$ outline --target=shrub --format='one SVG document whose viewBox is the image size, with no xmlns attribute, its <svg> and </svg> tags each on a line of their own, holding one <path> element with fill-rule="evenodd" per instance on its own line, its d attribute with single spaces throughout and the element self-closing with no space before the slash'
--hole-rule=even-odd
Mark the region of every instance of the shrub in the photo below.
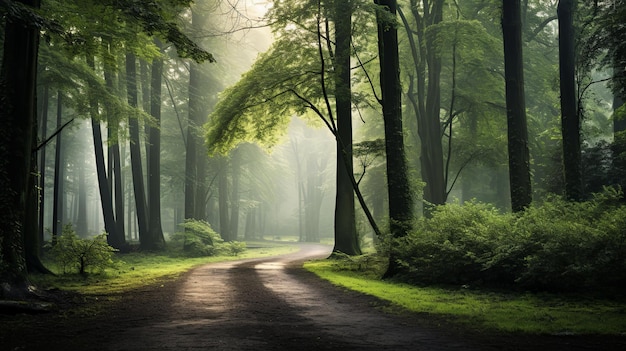
<svg viewBox="0 0 626 351">
<path fill-rule="evenodd" d="M 178 224 L 183 230 L 174 234 L 171 239 L 172 244 L 183 252 L 185 256 L 192 257 L 214 256 L 217 252 L 216 245 L 222 243 L 223 241 L 219 234 L 214 231 L 208 222 L 200 220 L 190 219 L 186 219 L 184 223 Z"/>
<path fill-rule="evenodd" d="M 483 267 L 496 247 L 499 239 L 504 233 L 509 231 L 508 215 L 502 215 L 492 206 L 475 202 L 463 204 L 451 204 L 440 206 L 433 212 L 432 217 L 427 219 L 423 218 L 418 221 L 415 231 L 403 238 L 396 244 L 400 251 L 399 256 L 405 277 L 415 282 L 424 283 L 455 284 L 468 284 L 484 279 Z"/>
<path fill-rule="evenodd" d="M 230 242 L 226 242 L 218 246 L 218 251 L 223 252 L 228 255 L 233 256 L 238 256 L 238 255 L 246 250 L 246 242 L 232 241 Z"/>
<path fill-rule="evenodd" d="M 106 233 L 101 234 L 91 239 L 87 239 L 79 238 L 76 233 L 71 224 L 66 224 L 63 229 L 55 244 L 47 244 L 50 248 L 50 253 L 63 273 L 67 273 L 75 270 L 84 276 L 87 272 L 96 270 L 101 272 L 108 267 L 114 267 L 113 254 L 117 250 L 107 244 Z"/>
<path fill-rule="evenodd" d="M 621 191 L 613 189 L 606 189 L 603 193 L 597 194 L 589 201 L 580 203 L 568 202 L 559 197 L 551 197 L 541 204 L 535 204 L 520 214 L 501 214 L 489 205 L 472 202 L 463 205 L 451 204 L 438 207 L 430 219 L 419 219 L 415 231 L 395 242 L 401 267 L 401 277 L 406 280 L 426 284 L 438 284 L 506 286 L 520 289 L 562 291 L 620 287 L 626 283 L 626 207 L 620 205 Z"/>
</svg>

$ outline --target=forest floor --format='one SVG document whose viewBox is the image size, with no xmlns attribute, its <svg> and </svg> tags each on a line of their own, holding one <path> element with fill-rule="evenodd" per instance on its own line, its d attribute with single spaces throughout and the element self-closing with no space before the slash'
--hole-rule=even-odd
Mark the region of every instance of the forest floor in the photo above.
<svg viewBox="0 0 626 351">
<path fill-rule="evenodd" d="M 476 332 L 430 315 L 402 313 L 376 298 L 336 287 L 300 267 L 305 260 L 328 256 L 330 248 L 322 245 L 303 245 L 301 252 L 277 257 L 208 264 L 197 268 L 176 279 L 118 295 L 83 297 L 57 292 L 55 299 L 60 308 L 56 313 L 0 315 L 0 350 L 276 350 L 533 350 L 626 350 L 625 337 L 568 335 L 546 336 Z"/>
</svg>

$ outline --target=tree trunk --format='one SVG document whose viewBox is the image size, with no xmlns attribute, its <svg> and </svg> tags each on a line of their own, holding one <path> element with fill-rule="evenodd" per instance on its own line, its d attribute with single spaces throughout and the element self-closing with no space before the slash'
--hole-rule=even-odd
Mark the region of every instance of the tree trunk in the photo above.
<svg viewBox="0 0 626 351">
<path fill-rule="evenodd" d="M 399 238 L 405 236 L 411 229 L 413 203 L 411 190 L 408 178 L 408 168 L 404 152 L 402 118 L 401 89 L 397 31 L 395 20 L 391 24 L 385 19 L 391 17 L 395 19 L 398 3 L 394 0 L 376 0 L 377 4 L 384 6 L 384 11 L 389 12 L 378 17 L 378 39 L 383 117 L 384 121 L 385 141 L 387 164 L 387 182 L 389 201 L 389 210 L 390 230 L 393 238 Z M 399 268 L 393 246 L 390 250 L 389 265 L 384 277 L 390 277 L 396 274 Z"/>
<path fill-rule="evenodd" d="M 240 189 L 241 167 L 241 150 L 237 148 L 232 151 L 231 156 L 232 184 L 232 188 L 230 205 L 230 223 L 229 227 L 230 233 L 230 237 L 233 241 L 238 239 L 239 216 L 240 208 L 239 204 L 240 200 Z"/>
<path fill-rule="evenodd" d="M 31 164 L 32 170 L 30 180 L 31 184 L 28 186 L 25 221 L 24 222 L 24 252 L 26 264 L 28 272 L 37 272 L 51 274 L 52 272 L 45 267 L 40 258 L 40 253 L 42 246 L 42 240 L 39 236 L 40 232 L 39 228 L 43 225 L 39 220 L 39 192 L 37 189 L 37 179 L 34 175 L 38 173 L 37 164 L 37 151 L 36 153 L 38 139 L 34 137 L 32 140 L 33 144 L 31 158 Z M 33 135 L 37 136 L 37 124 L 33 123 Z"/>
<path fill-rule="evenodd" d="M 208 156 L 203 147 L 204 143 L 201 130 L 208 116 L 208 100 L 207 96 L 211 94 L 209 83 L 209 78 L 203 66 L 194 62 L 190 62 L 189 85 L 188 120 L 185 188 L 185 218 L 206 219 L 206 201 L 207 187 L 206 183 L 207 171 L 207 160 Z M 192 27 L 197 31 L 203 31 L 208 19 L 205 13 L 192 8 Z"/>
<path fill-rule="evenodd" d="M 530 164 L 528 142 L 524 87 L 522 36 L 521 7 L 520 0 L 503 0 L 503 10 L 502 20 L 504 51 L 508 135 L 509 170 L 511 202 L 512 212 L 522 211 L 530 205 L 532 200 L 532 192 L 530 176 Z"/>
<path fill-rule="evenodd" d="M 580 134 L 580 120 L 577 111 L 576 86 L 575 79 L 575 45 L 573 21 L 574 0 L 560 0 L 557 9 L 559 32 L 559 62 L 560 84 L 561 118 L 561 127 L 563 142 L 563 161 L 566 198 L 573 201 L 580 201 L 583 197 Z"/>
<path fill-rule="evenodd" d="M 36 121 L 36 95 L 37 63 L 39 36 L 39 29 L 15 19 L 5 16 L 4 45 L 0 75 L 0 148 L 0 283 L 6 283 L 12 286 L 18 286 L 24 291 L 27 282 L 23 248 L 23 233 L 28 197 L 28 189 L 33 183 L 31 179 L 32 148 Z M 40 8 L 40 0 L 23 0 L 18 2 L 36 8 Z M 3 287 L 0 296 L 10 293 Z"/>
<path fill-rule="evenodd" d="M 76 159 L 78 170 L 78 197 L 77 206 L 78 208 L 77 213 L 76 230 L 79 236 L 84 237 L 88 237 L 87 206 L 87 196 L 85 166 L 85 156 L 83 152 L 81 152 L 77 160 Z"/>
<path fill-rule="evenodd" d="M 321 173 L 325 167 L 319 164 L 316 155 L 309 155 L 307 162 L 307 192 L 305 209 L 306 215 L 305 237 L 307 242 L 319 242 L 320 240 L 319 226 L 320 220 L 320 213 L 323 197 Z M 352 188 L 351 183 L 350 186 Z"/>
<path fill-rule="evenodd" d="M 229 218 L 228 205 L 228 184 L 227 167 L 228 163 L 227 159 L 224 157 L 220 159 L 220 165 L 218 178 L 219 196 L 219 210 L 220 234 L 223 240 L 228 241 L 232 241 L 229 227 L 230 222 Z"/>
<path fill-rule="evenodd" d="M 103 215 L 105 228 L 105 231 L 109 234 L 107 238 L 108 244 L 113 247 L 120 249 L 126 241 L 120 239 L 116 232 L 117 227 L 114 216 L 112 199 L 108 181 L 106 175 L 103 146 L 100 123 L 94 118 L 92 118 L 92 131 L 94 143 L 96 170 L 97 175 Z"/>
<path fill-rule="evenodd" d="M 141 151 L 139 133 L 139 124 L 136 116 L 129 117 L 129 125 L 131 168 L 134 194 L 140 244 L 143 246 L 150 243 L 150 233 L 148 215 L 147 211 L 143 169 L 142 170 Z M 137 107 L 138 100 L 137 94 L 136 60 L 134 54 L 126 53 L 126 71 L 128 103 L 133 107 Z"/>
<path fill-rule="evenodd" d="M 44 242 L 45 227 L 44 223 L 45 205 L 45 194 L 46 160 L 46 145 L 43 145 L 39 152 L 40 152 L 39 187 L 39 218 L 38 220 L 39 224 L 38 228 L 39 232 L 38 236 L 40 244 Z M 49 97 L 49 86 L 45 85 L 42 100 L 43 98 L 41 125 L 41 140 L 45 140 L 47 137 L 48 119 Z"/>
<path fill-rule="evenodd" d="M 156 58 L 152 61 L 151 84 L 151 104 L 150 111 L 155 120 L 156 126 L 149 129 L 148 156 L 149 160 L 148 165 L 149 194 L 150 202 L 148 203 L 150 224 L 150 239 L 149 248 L 154 249 L 160 249 L 165 245 L 165 241 L 162 228 L 161 217 L 160 167 L 160 136 L 161 114 L 161 93 L 163 62 L 162 58 Z M 161 49 L 161 43 L 155 38 L 155 44 Z"/>
<path fill-rule="evenodd" d="M 426 60 L 428 67 L 428 83 L 426 97 L 425 113 L 422 125 L 419 129 L 420 138 L 422 142 L 421 159 L 422 177 L 426 185 L 424 189 L 424 212 L 428 215 L 434 206 L 446 203 L 447 194 L 445 181 L 440 113 L 441 107 L 441 71 L 442 67 L 441 58 L 434 36 L 424 35 L 426 46 Z M 426 19 L 431 26 L 441 23 L 443 18 L 443 0 L 434 0 L 432 4 L 431 12 Z"/>
<path fill-rule="evenodd" d="M 256 223 L 257 209 L 254 207 L 250 208 L 249 208 L 246 214 L 246 221 L 245 232 L 244 236 L 245 240 L 251 240 L 255 239 L 256 227 Z"/>
<path fill-rule="evenodd" d="M 98 118 L 99 110 L 98 102 L 96 97 L 92 95 L 89 99 L 91 120 L 92 124 L 92 131 L 94 146 L 94 151 L 96 166 L 96 173 L 98 181 L 99 191 L 105 227 L 105 232 L 108 234 L 107 239 L 108 244 L 115 248 L 120 249 L 125 242 L 124 240 L 120 240 L 117 230 L 116 220 L 114 216 L 113 207 L 113 203 L 109 180 L 107 177 L 107 172 L 104 157 L 103 141 L 102 137 L 101 126 Z M 95 61 L 93 56 L 87 54 L 87 64 L 93 69 L 95 69 Z"/>
<path fill-rule="evenodd" d="M 107 141 L 109 158 L 108 159 L 109 166 L 108 171 L 108 175 L 109 193 L 113 200 L 115 220 L 115 228 L 114 233 L 109 233 L 107 239 L 110 245 L 114 247 L 119 247 L 110 244 L 114 243 L 122 247 L 126 242 L 124 204 L 124 197 L 121 158 L 120 151 L 118 122 L 112 112 L 107 109 L 107 116 L 108 136 Z M 105 59 L 104 70 L 104 75 L 107 88 L 113 91 L 115 90 L 114 83 L 113 69 Z"/>
<path fill-rule="evenodd" d="M 65 202 L 64 201 L 64 178 L 63 174 L 65 169 L 63 152 L 62 147 L 62 133 L 60 133 L 56 136 L 55 155 L 55 169 L 53 189 L 53 205 L 52 228 L 52 242 L 56 241 L 62 230 L 63 224 Z M 58 91 L 57 96 L 57 113 L 56 126 L 58 131 L 62 127 L 63 98 L 62 91 Z"/>
<path fill-rule="evenodd" d="M 351 178 L 353 172 L 352 119 L 350 68 L 352 23 L 351 18 L 353 5 L 351 1 L 335 1 L 335 73 L 337 132 L 336 137 L 337 141 L 336 194 L 334 223 L 335 229 L 335 244 L 332 252 L 339 252 L 350 255 L 358 255 L 362 253 L 356 229 L 354 193 Z"/>
</svg>

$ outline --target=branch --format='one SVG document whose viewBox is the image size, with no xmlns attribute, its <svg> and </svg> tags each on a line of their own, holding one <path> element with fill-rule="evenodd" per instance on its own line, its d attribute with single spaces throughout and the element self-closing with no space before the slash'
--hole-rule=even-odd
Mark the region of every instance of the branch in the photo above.
<svg viewBox="0 0 626 351">
<path fill-rule="evenodd" d="M 539 25 L 533 32 L 526 40 L 528 42 L 534 40 L 537 35 L 551 22 L 555 20 L 557 20 L 557 16 L 552 16 L 546 19 L 541 23 Z"/>
<path fill-rule="evenodd" d="M 67 126 L 72 122 L 74 121 L 74 118 L 73 118 L 64 124 L 57 130 L 44 141 L 31 151 L 33 152 L 31 153 L 35 153 L 37 152 L 43 147 L 46 145 Z"/>
<path fill-rule="evenodd" d="M 325 76 L 325 62 L 323 52 L 321 38 L 322 40 L 320 18 L 321 20 L 321 1 L 318 1 L 317 29 L 318 35 L 318 51 L 320 59 L 321 69 L 321 78 L 320 76 L 321 83 L 321 87 L 326 106 L 329 116 L 330 123 L 332 124 L 332 132 L 336 135 L 337 128 L 334 119 L 331 106 L 326 87 Z M 318 114 L 322 114 L 318 112 Z"/>
<path fill-rule="evenodd" d="M 357 67 L 361 67 L 363 70 L 374 95 L 375 99 L 381 104 L 382 104 L 382 98 L 379 97 L 376 91 L 375 86 L 368 72 L 365 68 L 364 64 L 361 60 L 358 54 L 358 52 L 353 42 L 351 40 L 351 44 L 354 50 L 355 54 L 354 54 L 359 64 Z M 365 63 L 368 63 L 374 60 L 376 58 L 373 58 L 369 60 Z"/>
</svg>

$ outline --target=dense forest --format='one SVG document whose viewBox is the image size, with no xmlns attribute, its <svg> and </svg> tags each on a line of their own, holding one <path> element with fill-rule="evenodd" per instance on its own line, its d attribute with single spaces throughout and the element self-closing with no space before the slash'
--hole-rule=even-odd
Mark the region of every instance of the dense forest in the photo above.
<svg viewBox="0 0 626 351">
<path fill-rule="evenodd" d="M 2 56 L 0 78 L 0 278 L 3 294 L 28 283 L 28 273 L 48 271 L 41 259 L 43 244 L 56 242 L 66 229 L 85 239 L 104 233 L 108 245 L 117 250 L 160 251 L 194 224 L 208 225 L 226 242 L 289 237 L 308 242 L 332 239 L 335 255 L 360 255 L 371 245 L 389 262 L 385 277 L 398 276 L 415 283 L 487 284 L 554 290 L 596 286 L 617 287 L 626 279 L 626 227 L 623 189 L 626 169 L 625 109 L 626 87 L 625 1 L 523 0 L 322 0 L 316 1 L 140 0 L 0 0 Z"/>
</svg>

